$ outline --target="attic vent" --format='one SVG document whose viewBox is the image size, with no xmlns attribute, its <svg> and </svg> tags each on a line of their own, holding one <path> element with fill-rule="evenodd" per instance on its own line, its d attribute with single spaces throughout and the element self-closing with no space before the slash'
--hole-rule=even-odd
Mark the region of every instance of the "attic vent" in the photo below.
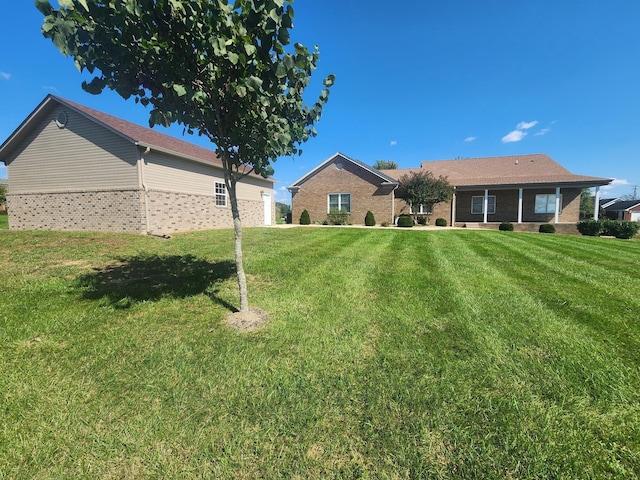
<svg viewBox="0 0 640 480">
<path fill-rule="evenodd" d="M 336 167 L 338 170 L 342 170 L 343 168 L 343 164 L 339 162 L 340 163 L 336 163 Z"/>
<path fill-rule="evenodd" d="M 65 128 L 66 125 L 68 121 L 68 117 L 66 113 L 67 112 L 61 111 L 63 112 L 59 112 L 56 118 L 56 124 L 60 129 Z"/>
</svg>

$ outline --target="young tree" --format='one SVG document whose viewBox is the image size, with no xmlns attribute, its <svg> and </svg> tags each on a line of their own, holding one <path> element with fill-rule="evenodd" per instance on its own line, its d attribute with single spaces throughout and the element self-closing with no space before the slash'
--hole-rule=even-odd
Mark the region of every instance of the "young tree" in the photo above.
<svg viewBox="0 0 640 480">
<path fill-rule="evenodd" d="M 378 170 L 382 170 L 395 169 L 399 168 L 396 162 L 392 160 L 377 160 L 372 167 Z"/>
<path fill-rule="evenodd" d="M 36 6 L 45 16 L 42 32 L 64 55 L 73 57 L 76 67 L 95 76 L 91 81 L 81 83 L 88 93 L 99 94 L 106 88 L 114 90 L 125 99 L 132 97 L 145 106 L 151 106 L 149 124 L 168 126 L 173 123 L 183 124 L 187 133 L 206 136 L 216 147 L 216 152 L 223 164 L 234 224 L 235 252 L 241 312 L 249 311 L 247 288 L 242 258 L 242 225 L 238 207 L 236 185 L 242 177 L 252 172 L 267 177 L 273 173 L 272 163 L 280 156 L 301 154 L 300 145 L 316 134 L 314 125 L 319 120 L 334 80 L 333 74 L 326 78 L 318 100 L 311 107 L 304 103 L 303 96 L 319 58 L 317 46 L 312 53 L 300 42 L 288 48 L 294 15 L 292 0 L 137 0 L 58 0 L 60 8 L 54 9 L 47 0 L 36 0 Z"/>
<path fill-rule="evenodd" d="M 583 219 L 593 218 L 594 212 L 594 196 L 592 196 L 591 189 L 588 188 L 581 191 L 580 204 L 580 218 Z"/>
<path fill-rule="evenodd" d="M 5 205 L 6 201 L 6 188 L 4 184 L 0 184 L 0 205 L 3 206 Z"/>
<path fill-rule="evenodd" d="M 431 211 L 433 205 L 442 202 L 451 200 L 453 192 L 453 188 L 448 182 L 446 177 L 440 176 L 437 179 L 430 171 L 418 171 L 403 175 L 399 179 L 400 185 L 398 197 L 402 198 L 409 204 L 414 206 L 423 205 Z"/>
</svg>

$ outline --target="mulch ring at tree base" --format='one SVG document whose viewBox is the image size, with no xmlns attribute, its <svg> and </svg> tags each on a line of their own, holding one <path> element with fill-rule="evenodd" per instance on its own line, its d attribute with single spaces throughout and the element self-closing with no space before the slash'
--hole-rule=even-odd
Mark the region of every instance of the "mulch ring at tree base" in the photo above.
<svg viewBox="0 0 640 480">
<path fill-rule="evenodd" d="M 226 318 L 226 325 L 240 332 L 251 332 L 259 329 L 267 323 L 269 316 L 267 313 L 259 309 L 251 309 L 247 312 L 231 312 Z"/>
</svg>

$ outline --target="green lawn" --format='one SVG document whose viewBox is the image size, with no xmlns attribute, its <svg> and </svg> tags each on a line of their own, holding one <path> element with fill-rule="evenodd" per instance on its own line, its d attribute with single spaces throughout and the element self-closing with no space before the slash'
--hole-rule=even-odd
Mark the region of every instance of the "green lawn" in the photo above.
<svg viewBox="0 0 640 480">
<path fill-rule="evenodd" d="M 4 214 L 0 214 L 0 229 L 8 229 L 8 215 Z"/>
<path fill-rule="evenodd" d="M 640 474 L 640 241 L 490 231 L 321 228 L 245 229 L 245 255 L 252 305 L 270 312 L 270 323 L 261 331 L 244 335 L 224 326 L 222 319 L 237 302 L 232 263 L 232 231 L 215 231 L 177 235 L 170 240 L 128 235 L 3 232 L 0 264 L 0 478 L 249 478 L 401 478 L 572 478 L 636 478 Z"/>
</svg>

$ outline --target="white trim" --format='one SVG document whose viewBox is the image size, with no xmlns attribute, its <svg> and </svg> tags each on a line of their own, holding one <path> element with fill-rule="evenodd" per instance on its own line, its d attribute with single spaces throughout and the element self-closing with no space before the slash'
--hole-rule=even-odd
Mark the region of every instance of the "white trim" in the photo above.
<svg viewBox="0 0 640 480">
<path fill-rule="evenodd" d="M 600 207 L 599 202 L 600 204 L 600 189 L 597 185 L 595 188 L 594 209 L 594 214 L 593 218 L 597 221 L 599 217 L 599 213 Z"/>
<path fill-rule="evenodd" d="M 338 211 L 343 211 L 342 204 L 342 195 L 349 195 L 349 209 L 344 209 L 347 213 L 351 214 L 352 200 L 352 194 L 348 192 L 331 192 L 327 194 L 327 214 L 331 213 L 331 208 L 330 195 L 338 195 Z"/>
<path fill-rule="evenodd" d="M 554 220 L 555 224 L 559 223 L 559 214 L 561 206 L 561 200 L 560 187 L 556 187 L 555 205 Z"/>
<path fill-rule="evenodd" d="M 522 223 L 523 211 L 523 188 L 519 188 L 518 209 L 518 222 L 516 223 L 520 224 Z"/>
<path fill-rule="evenodd" d="M 226 184 L 223 182 L 214 181 L 214 188 L 215 206 L 219 208 L 227 208 L 228 205 Z M 219 204 L 217 200 L 222 199 L 224 200 L 224 204 Z M 223 191 L 218 192 L 218 187 L 221 186 Z"/>
</svg>

